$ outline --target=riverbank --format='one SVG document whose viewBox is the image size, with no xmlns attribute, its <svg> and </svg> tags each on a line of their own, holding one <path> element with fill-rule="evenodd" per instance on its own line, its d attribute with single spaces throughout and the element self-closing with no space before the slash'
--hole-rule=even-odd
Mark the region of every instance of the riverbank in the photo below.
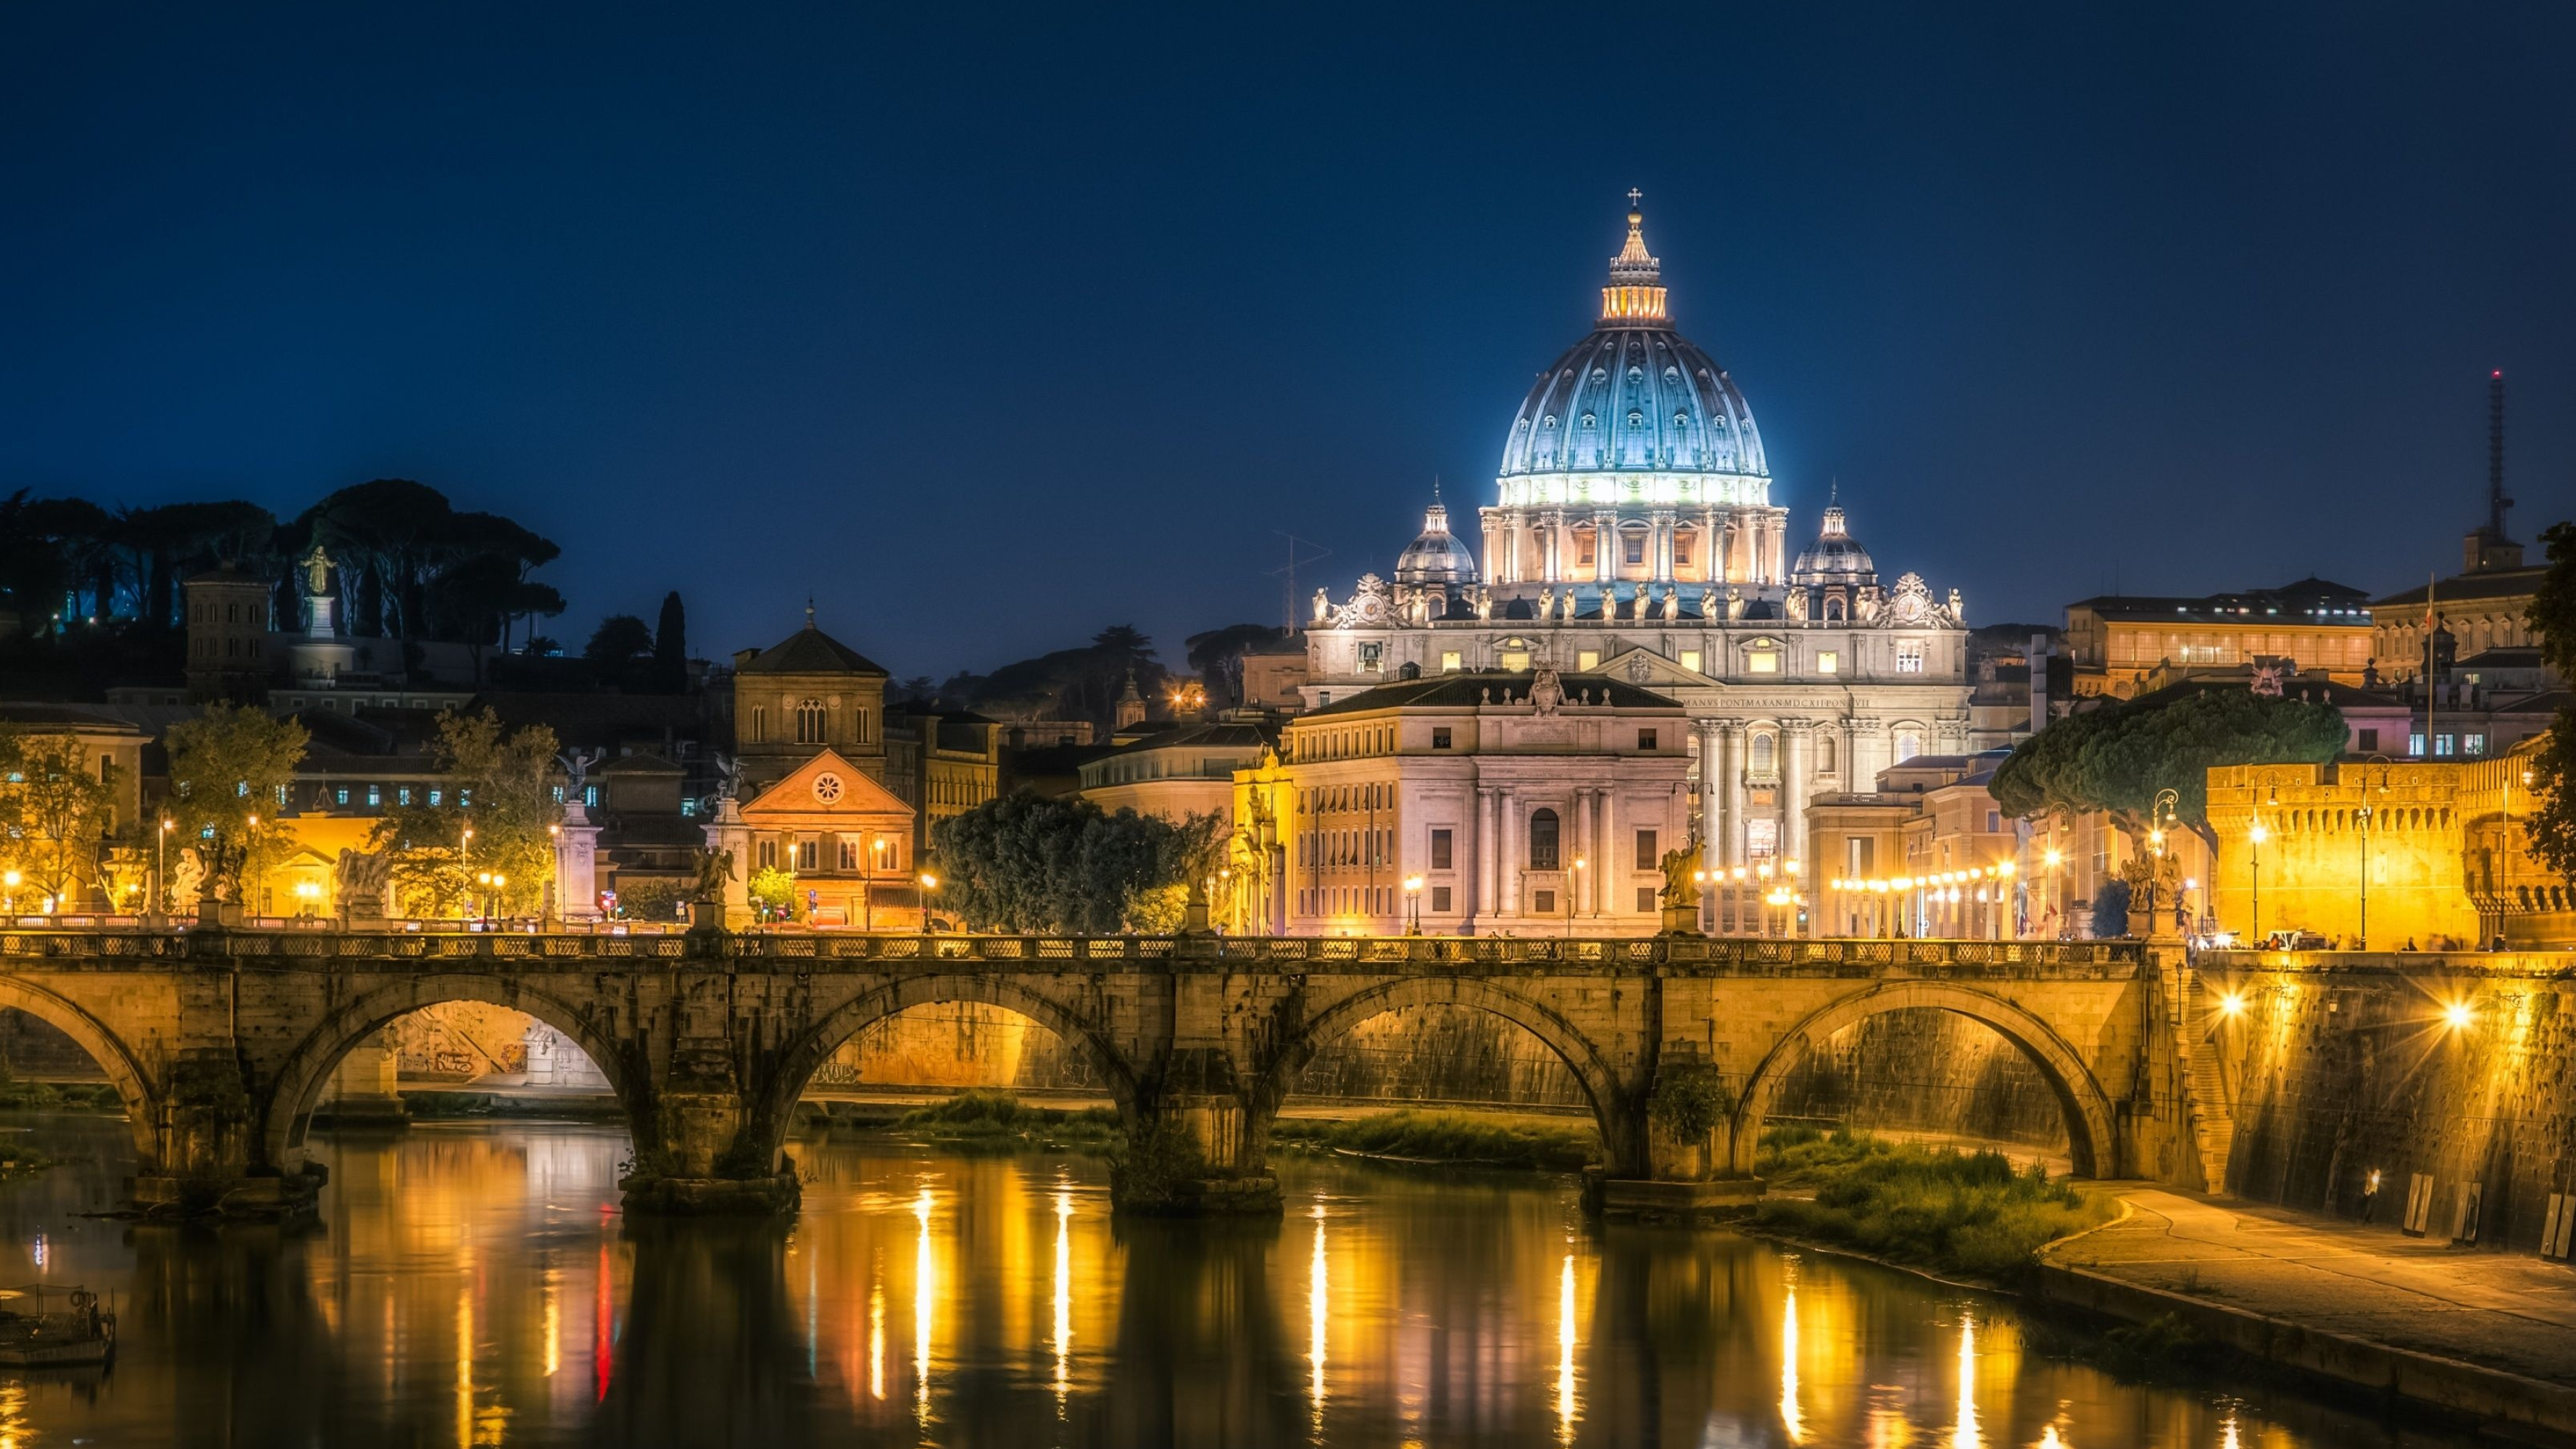
<svg viewBox="0 0 2576 1449">
<path fill-rule="evenodd" d="M 2047 1244 L 2106 1222 L 2118 1211 L 2113 1200 L 2052 1177 L 2039 1162 L 2020 1168 L 2001 1152 L 1916 1145 L 1860 1134 L 1792 1127 L 1766 1131 L 1755 1170 L 1773 1189 L 1756 1205 L 1747 1227 L 1758 1233 L 1838 1250 L 1938 1277 L 2009 1289 L 2023 1285 Z"/>
<path fill-rule="evenodd" d="M 2118 1220 L 2044 1249 L 2030 1291 L 2033 1299 L 2135 1324 L 2166 1322 L 2195 1341 L 2306 1375 L 2553 1437 L 2541 1442 L 2576 1443 L 2576 1274 L 2533 1258 L 2460 1249 L 2375 1228 L 2137 1184 L 2114 1188 L 2129 1210 Z"/>
</svg>

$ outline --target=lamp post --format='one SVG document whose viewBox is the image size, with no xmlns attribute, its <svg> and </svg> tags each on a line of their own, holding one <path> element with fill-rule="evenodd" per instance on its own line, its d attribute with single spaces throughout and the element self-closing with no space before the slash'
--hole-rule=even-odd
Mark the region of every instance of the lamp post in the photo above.
<svg viewBox="0 0 2576 1449">
<path fill-rule="evenodd" d="M 460 836 L 459 859 L 460 875 L 465 875 L 470 869 L 470 843 L 474 833 L 470 825 L 460 827 Z M 460 917 L 471 915 L 461 907 Z"/>
<path fill-rule="evenodd" d="M 1408 934 L 1417 936 L 1421 934 L 1419 914 L 1420 906 L 1420 895 L 1424 885 L 1424 878 L 1419 874 L 1406 877 L 1403 886 L 1408 902 Z"/>
<path fill-rule="evenodd" d="M 2258 817 L 2248 833 L 2251 846 L 2251 878 L 2252 894 L 2251 909 L 2252 925 L 2248 938 L 2259 945 L 2260 901 L 2259 893 L 2260 847 L 2268 833 Z"/>
<path fill-rule="evenodd" d="M 0 890 L 5 890 L 5 895 L 0 895 L 0 914 L 15 916 L 14 893 L 24 878 L 17 869 L 10 869 L 0 873 Z"/>
<path fill-rule="evenodd" d="M 153 914 L 157 919 L 167 911 L 166 883 L 166 839 L 175 822 L 165 815 L 159 820 L 156 835 L 156 859 L 152 897 Z"/>
<path fill-rule="evenodd" d="M 876 876 L 882 872 L 888 841 L 883 834 L 871 837 L 870 848 L 870 868 L 863 876 L 863 930 L 873 932 L 873 887 Z"/>
<path fill-rule="evenodd" d="M 938 887 L 938 879 L 933 873 L 923 872 L 917 878 L 922 891 L 922 924 L 924 934 L 929 934 L 931 925 L 930 908 L 930 896 Z"/>
</svg>

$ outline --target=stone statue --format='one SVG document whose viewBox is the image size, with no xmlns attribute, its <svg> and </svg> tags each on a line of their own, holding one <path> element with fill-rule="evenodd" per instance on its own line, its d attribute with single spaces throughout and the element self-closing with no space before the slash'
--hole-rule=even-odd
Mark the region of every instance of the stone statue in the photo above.
<svg viewBox="0 0 2576 1449">
<path fill-rule="evenodd" d="M 697 854 L 697 875 L 694 894 L 694 900 L 720 904 L 724 901 L 727 886 L 734 873 L 734 857 L 730 850 L 701 849 Z"/>
<path fill-rule="evenodd" d="M 304 571 L 308 596 L 320 597 L 326 594 L 328 586 L 328 573 L 331 562 L 318 541 L 299 562 Z"/>
<path fill-rule="evenodd" d="M 1964 609 L 1962 593 L 1958 588 L 1954 587 L 1948 590 L 1947 599 L 1947 611 L 1953 624 L 1964 625 Z"/>
<path fill-rule="evenodd" d="M 1480 586 L 1476 591 L 1475 604 L 1477 618 L 1481 621 L 1490 620 L 1492 613 L 1492 597 L 1491 590 Z"/>
<path fill-rule="evenodd" d="M 1876 623 L 1881 605 L 1880 591 L 1874 587 L 1861 590 L 1858 599 L 1857 617 L 1862 624 Z"/>
<path fill-rule="evenodd" d="M 1681 601 L 1681 589 L 1676 585 L 1667 587 L 1662 599 L 1660 615 L 1666 621 L 1676 620 L 1680 617 Z"/>
<path fill-rule="evenodd" d="M 1660 868 L 1664 880 L 1659 903 L 1666 908 L 1693 908 L 1699 904 L 1700 886 L 1693 873 L 1700 868 L 1698 844 L 1695 838 L 1688 847 L 1668 851 L 1661 857 Z"/>
<path fill-rule="evenodd" d="M 1564 621 L 1571 622 L 1577 617 L 1579 602 L 1577 591 L 1569 587 L 1565 592 L 1561 601 L 1561 617 Z"/>
<path fill-rule="evenodd" d="M 1553 715 L 1565 699 L 1557 670 L 1542 663 L 1535 672 L 1529 694 L 1529 702 L 1535 714 L 1542 716 Z"/>
<path fill-rule="evenodd" d="M 566 770 L 568 778 L 566 798 L 570 804 L 580 804 L 584 799 L 587 769 L 606 757 L 603 750 L 584 750 L 576 748 L 560 752 L 557 758 Z"/>
<path fill-rule="evenodd" d="M 718 751 L 713 757 L 719 783 L 717 794 L 719 800 L 739 800 L 742 769 L 739 758 Z"/>
<path fill-rule="evenodd" d="M 1703 621 L 1711 620 L 1716 617 L 1717 590 L 1712 584 L 1704 586 L 1699 602 L 1700 616 Z"/>
<path fill-rule="evenodd" d="M 386 913 L 387 898 L 392 860 L 390 853 L 369 853 L 345 848 L 339 851 L 334 870 L 334 894 L 343 912 L 353 916 L 380 916 Z"/>
<path fill-rule="evenodd" d="M 1729 620 L 1741 620 L 1745 613 L 1747 602 L 1739 588 L 1730 583 L 1726 591 L 1725 614 Z"/>
<path fill-rule="evenodd" d="M 1539 596 L 1537 615 L 1542 622 L 1554 618 L 1555 600 L 1555 591 L 1552 585 L 1541 589 Z"/>
<path fill-rule="evenodd" d="M 1786 592 L 1784 603 L 1787 620 L 1795 622 L 1804 622 L 1809 616 L 1809 600 L 1807 588 L 1801 587 L 1792 587 Z"/>
<path fill-rule="evenodd" d="M 1312 620 L 1319 624 L 1327 620 L 1331 613 L 1332 607 L 1327 589 L 1318 587 L 1312 601 Z"/>
</svg>

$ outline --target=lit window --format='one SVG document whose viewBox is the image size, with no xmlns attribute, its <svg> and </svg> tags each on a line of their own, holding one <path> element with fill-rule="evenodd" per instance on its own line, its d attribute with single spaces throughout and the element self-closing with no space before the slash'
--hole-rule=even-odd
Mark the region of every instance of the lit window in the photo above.
<svg viewBox="0 0 2576 1449">
<path fill-rule="evenodd" d="M 2411 732 L 2409 736 L 2408 754 L 2415 756 L 2423 756 L 2425 745 L 2424 735 L 2420 732 Z"/>
<path fill-rule="evenodd" d="M 586 808 L 596 808 L 600 802 L 600 786 L 585 784 L 583 792 L 583 802 Z"/>
<path fill-rule="evenodd" d="M 1694 672 L 1701 672 L 1704 654 L 1698 650 L 1683 650 L 1680 655 L 1681 668 Z"/>
<path fill-rule="evenodd" d="M 2481 756 L 2485 754 L 2486 736 L 2480 732 L 2462 735 L 2462 754 L 2472 756 Z"/>
<path fill-rule="evenodd" d="M 1577 652 L 1577 672 L 1589 673 L 1597 670 L 1600 660 L 1599 650 L 1582 650 Z"/>
<path fill-rule="evenodd" d="M 442 804 L 442 791 L 437 788 L 432 788 L 428 792 L 427 803 L 434 808 Z"/>
<path fill-rule="evenodd" d="M 2455 754 L 2455 735 L 2448 733 L 2441 733 L 2433 737 L 2434 755 L 2438 757 L 2448 757 Z"/>
<path fill-rule="evenodd" d="M 1897 673 L 1920 673 L 1924 671 L 1924 649 L 1922 643 L 1909 641 L 1897 643 L 1895 655 L 1895 668 Z"/>
<path fill-rule="evenodd" d="M 397 791 L 397 804 L 406 807 L 412 805 L 412 791 L 410 787 L 400 787 Z"/>
<path fill-rule="evenodd" d="M 334 792 L 336 804 L 344 806 L 350 803 L 350 792 L 347 787 L 337 787 Z"/>
<path fill-rule="evenodd" d="M 1749 773 L 1758 778 L 1769 778 L 1775 769 L 1776 753 L 1776 737 L 1767 733 L 1752 735 L 1749 748 Z"/>
<path fill-rule="evenodd" d="M 1529 670 L 1531 657 L 1527 649 L 1507 649 L 1501 652 L 1501 667 L 1506 672 L 1525 672 Z"/>
<path fill-rule="evenodd" d="M 1816 673 L 1831 675 L 1839 672 L 1839 651 L 1818 651 L 1816 658 Z"/>
<path fill-rule="evenodd" d="M 1776 651 L 1764 650 L 1751 651 L 1747 656 L 1747 673 L 1762 675 L 1775 674 L 1779 672 L 1779 657 Z"/>
<path fill-rule="evenodd" d="M 1363 642 L 1358 647 L 1359 668 L 1361 672 L 1368 673 L 1381 672 L 1383 667 L 1383 645 L 1378 643 Z"/>
<path fill-rule="evenodd" d="M 1921 740 L 1919 734 L 1909 730 L 1901 730 L 1895 735 L 1894 759 L 1899 763 L 1907 761 L 1921 754 Z"/>
<path fill-rule="evenodd" d="M 366 805 L 372 808 L 380 807 L 382 803 L 382 787 L 378 784 L 369 784 L 366 789 Z"/>
<path fill-rule="evenodd" d="M 1440 658 L 1440 670 L 1444 673 L 1459 672 L 1463 666 L 1462 655 L 1457 651 L 1442 651 Z"/>
</svg>

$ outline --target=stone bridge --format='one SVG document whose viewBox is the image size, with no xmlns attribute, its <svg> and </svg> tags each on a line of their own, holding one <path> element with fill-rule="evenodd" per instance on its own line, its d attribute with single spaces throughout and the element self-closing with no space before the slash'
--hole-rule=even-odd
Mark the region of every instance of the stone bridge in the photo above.
<svg viewBox="0 0 2576 1449">
<path fill-rule="evenodd" d="M 0 930 L 0 1002 L 61 1028 L 98 1060 L 126 1101 L 139 1160 L 138 1201 L 298 1195 L 307 1119 L 340 1058 L 398 1016 L 439 1002 L 484 1001 L 523 1011 L 569 1036 L 602 1068 L 626 1111 L 636 1148 L 629 1207 L 785 1206 L 794 1191 L 784 1146 L 795 1103 L 816 1069 L 856 1032 L 912 1006 L 975 1001 L 1029 1016 L 1086 1058 L 1115 1099 L 1132 1141 L 1159 1145 L 1162 1171 L 1133 1170 L 1119 1189 L 1131 1207 L 1215 1211 L 1276 1205 L 1266 1159 L 1270 1122 L 1310 1057 L 1362 1021 L 1391 1009 L 1439 1004 L 1488 1012 L 1526 1028 L 1561 1058 L 1589 1097 L 1607 1152 L 1592 1201 L 1610 1212 L 1694 1211 L 1747 1199 L 1764 1118 L 1806 1045 L 1876 1013 L 1909 1008 L 1952 1010 L 1988 1026 L 2025 1054 L 2059 1101 L 2078 1174 L 2158 1177 L 2200 1185 L 2189 1075 L 2193 1031 L 2174 1025 L 2202 997 L 2178 955 L 2127 943 L 1577 939 L 913 936 L 695 931 L 682 936 L 194 928 Z"/>
</svg>

